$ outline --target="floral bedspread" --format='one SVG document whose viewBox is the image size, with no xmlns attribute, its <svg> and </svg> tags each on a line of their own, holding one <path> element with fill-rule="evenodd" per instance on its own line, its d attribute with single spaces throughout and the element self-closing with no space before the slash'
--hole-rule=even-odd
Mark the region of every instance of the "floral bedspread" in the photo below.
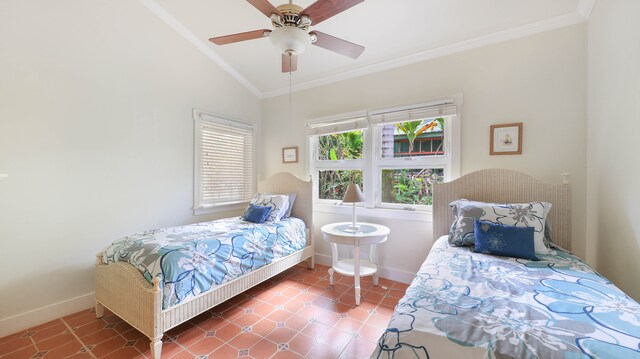
<svg viewBox="0 0 640 359">
<path fill-rule="evenodd" d="M 640 358 L 640 305 L 576 257 L 560 249 L 553 250 L 547 255 L 539 255 L 539 262 L 474 253 L 470 249 L 450 246 L 445 235 L 435 243 L 427 259 L 398 305 L 386 331 L 380 339 L 372 358 L 589 358 Z"/>
<path fill-rule="evenodd" d="M 165 309 L 194 297 L 216 286 L 231 280 L 306 247 L 305 223 L 298 218 L 288 218 L 276 223 L 270 222 L 259 224 L 243 221 L 236 217 L 170 228 L 152 230 L 119 239 L 104 250 L 102 260 L 106 264 L 119 261 L 126 261 L 138 269 L 150 284 L 154 277 L 161 277 L 163 286 L 163 308 Z"/>
</svg>

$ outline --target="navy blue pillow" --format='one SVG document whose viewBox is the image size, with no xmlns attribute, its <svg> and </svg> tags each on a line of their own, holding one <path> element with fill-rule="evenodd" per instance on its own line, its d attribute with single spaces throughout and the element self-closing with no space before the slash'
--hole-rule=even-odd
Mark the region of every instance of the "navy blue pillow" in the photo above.
<svg viewBox="0 0 640 359">
<path fill-rule="evenodd" d="M 243 220 L 258 223 L 264 223 L 266 219 L 267 219 L 273 208 L 274 207 L 268 206 L 262 206 L 251 204 L 249 206 L 245 212 L 243 216 Z"/>
<path fill-rule="evenodd" d="M 474 252 L 495 255 L 527 259 L 535 261 L 540 260 L 535 256 L 534 233 L 534 227 L 521 227 L 509 226 L 478 220 L 474 220 L 474 229 L 475 243 Z"/>
</svg>

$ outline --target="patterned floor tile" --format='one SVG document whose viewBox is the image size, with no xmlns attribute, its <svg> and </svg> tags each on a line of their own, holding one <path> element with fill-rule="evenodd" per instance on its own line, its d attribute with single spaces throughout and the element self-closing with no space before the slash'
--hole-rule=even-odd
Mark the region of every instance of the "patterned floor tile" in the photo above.
<svg viewBox="0 0 640 359">
<path fill-rule="evenodd" d="M 386 327 L 395 306 L 409 285 L 381 279 L 379 287 L 374 287 L 370 276 L 362 279 L 363 294 L 360 306 L 355 306 L 353 278 L 335 275 L 335 286 L 328 286 L 327 266 L 318 266 L 311 271 L 301 266 L 297 266 L 227 301 L 165 333 L 161 358 L 261 358 L 277 359 L 282 358 L 342 358 L 346 359 L 367 358 Z M 104 317 L 97 320 L 94 309 L 88 309 L 22 331 L 0 339 L 0 359 L 60 358 L 150 359 L 149 339 L 106 309 Z"/>
</svg>

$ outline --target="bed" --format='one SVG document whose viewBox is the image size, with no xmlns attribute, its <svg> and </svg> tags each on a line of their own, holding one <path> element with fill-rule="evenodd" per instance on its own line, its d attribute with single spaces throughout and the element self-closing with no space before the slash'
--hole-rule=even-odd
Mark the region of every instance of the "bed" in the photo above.
<svg viewBox="0 0 640 359">
<path fill-rule="evenodd" d="M 95 271 L 96 289 L 96 317 L 103 317 L 105 307 L 150 338 L 152 359 L 160 359 L 163 333 L 240 293 L 304 261 L 310 269 L 314 267 L 312 192 L 312 181 L 303 181 L 288 173 L 278 173 L 263 181 L 258 181 L 258 191 L 262 193 L 297 193 L 290 217 L 277 223 L 253 224 L 234 218 L 150 231 L 127 237 L 122 241 L 97 254 Z M 198 244 L 208 239 L 209 255 L 216 255 L 214 270 L 188 270 L 200 263 L 192 259 L 182 264 L 185 242 L 193 247 L 186 250 L 197 256 L 203 254 Z M 168 278 L 158 275 L 160 262 L 173 255 L 177 257 L 175 262 L 183 268 L 180 272 L 163 271 Z M 136 246 L 140 246 L 139 257 L 128 260 L 134 264 L 116 259 Z M 256 248 L 256 243 L 264 243 L 263 248 Z M 158 244 L 169 245 L 168 250 Z M 261 238 L 255 241 L 244 239 Z"/>
<path fill-rule="evenodd" d="M 425 262 L 397 306 L 387 329 L 380 339 L 373 358 L 640 358 L 640 305 L 570 252 L 571 246 L 571 187 L 566 178 L 563 184 L 544 183 L 518 172 L 491 169 L 472 173 L 448 183 L 436 185 L 434 191 L 434 244 Z M 446 238 L 454 218 L 448 203 L 460 198 L 471 198 L 479 201 L 501 203 L 520 203 L 528 201 L 544 201 L 554 204 L 549 214 L 552 225 L 551 237 L 555 243 L 549 254 L 539 255 L 537 261 L 476 253 L 468 247 L 453 247 Z"/>
</svg>

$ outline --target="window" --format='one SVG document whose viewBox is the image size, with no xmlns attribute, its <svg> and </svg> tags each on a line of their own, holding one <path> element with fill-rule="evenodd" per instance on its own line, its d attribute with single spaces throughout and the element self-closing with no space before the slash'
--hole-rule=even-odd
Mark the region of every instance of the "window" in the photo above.
<svg viewBox="0 0 640 359">
<path fill-rule="evenodd" d="M 209 212 L 217 210 L 229 210 L 243 207 L 245 203 L 250 201 L 255 191 L 255 176 L 254 151 L 255 133 L 253 125 L 229 120 L 198 110 L 194 110 L 195 128 L 195 191 L 194 206 L 196 214 Z"/>
<path fill-rule="evenodd" d="M 457 114 L 461 101 L 459 97 L 426 104 L 374 111 L 367 115 L 353 116 L 353 114 L 316 120 L 308 125 L 312 151 L 311 170 L 316 186 L 317 203 L 339 203 L 349 182 L 354 182 L 360 185 L 367 200 L 365 206 L 371 208 L 382 208 L 428 210 L 432 202 L 432 184 L 459 176 L 459 118 Z"/>
</svg>

